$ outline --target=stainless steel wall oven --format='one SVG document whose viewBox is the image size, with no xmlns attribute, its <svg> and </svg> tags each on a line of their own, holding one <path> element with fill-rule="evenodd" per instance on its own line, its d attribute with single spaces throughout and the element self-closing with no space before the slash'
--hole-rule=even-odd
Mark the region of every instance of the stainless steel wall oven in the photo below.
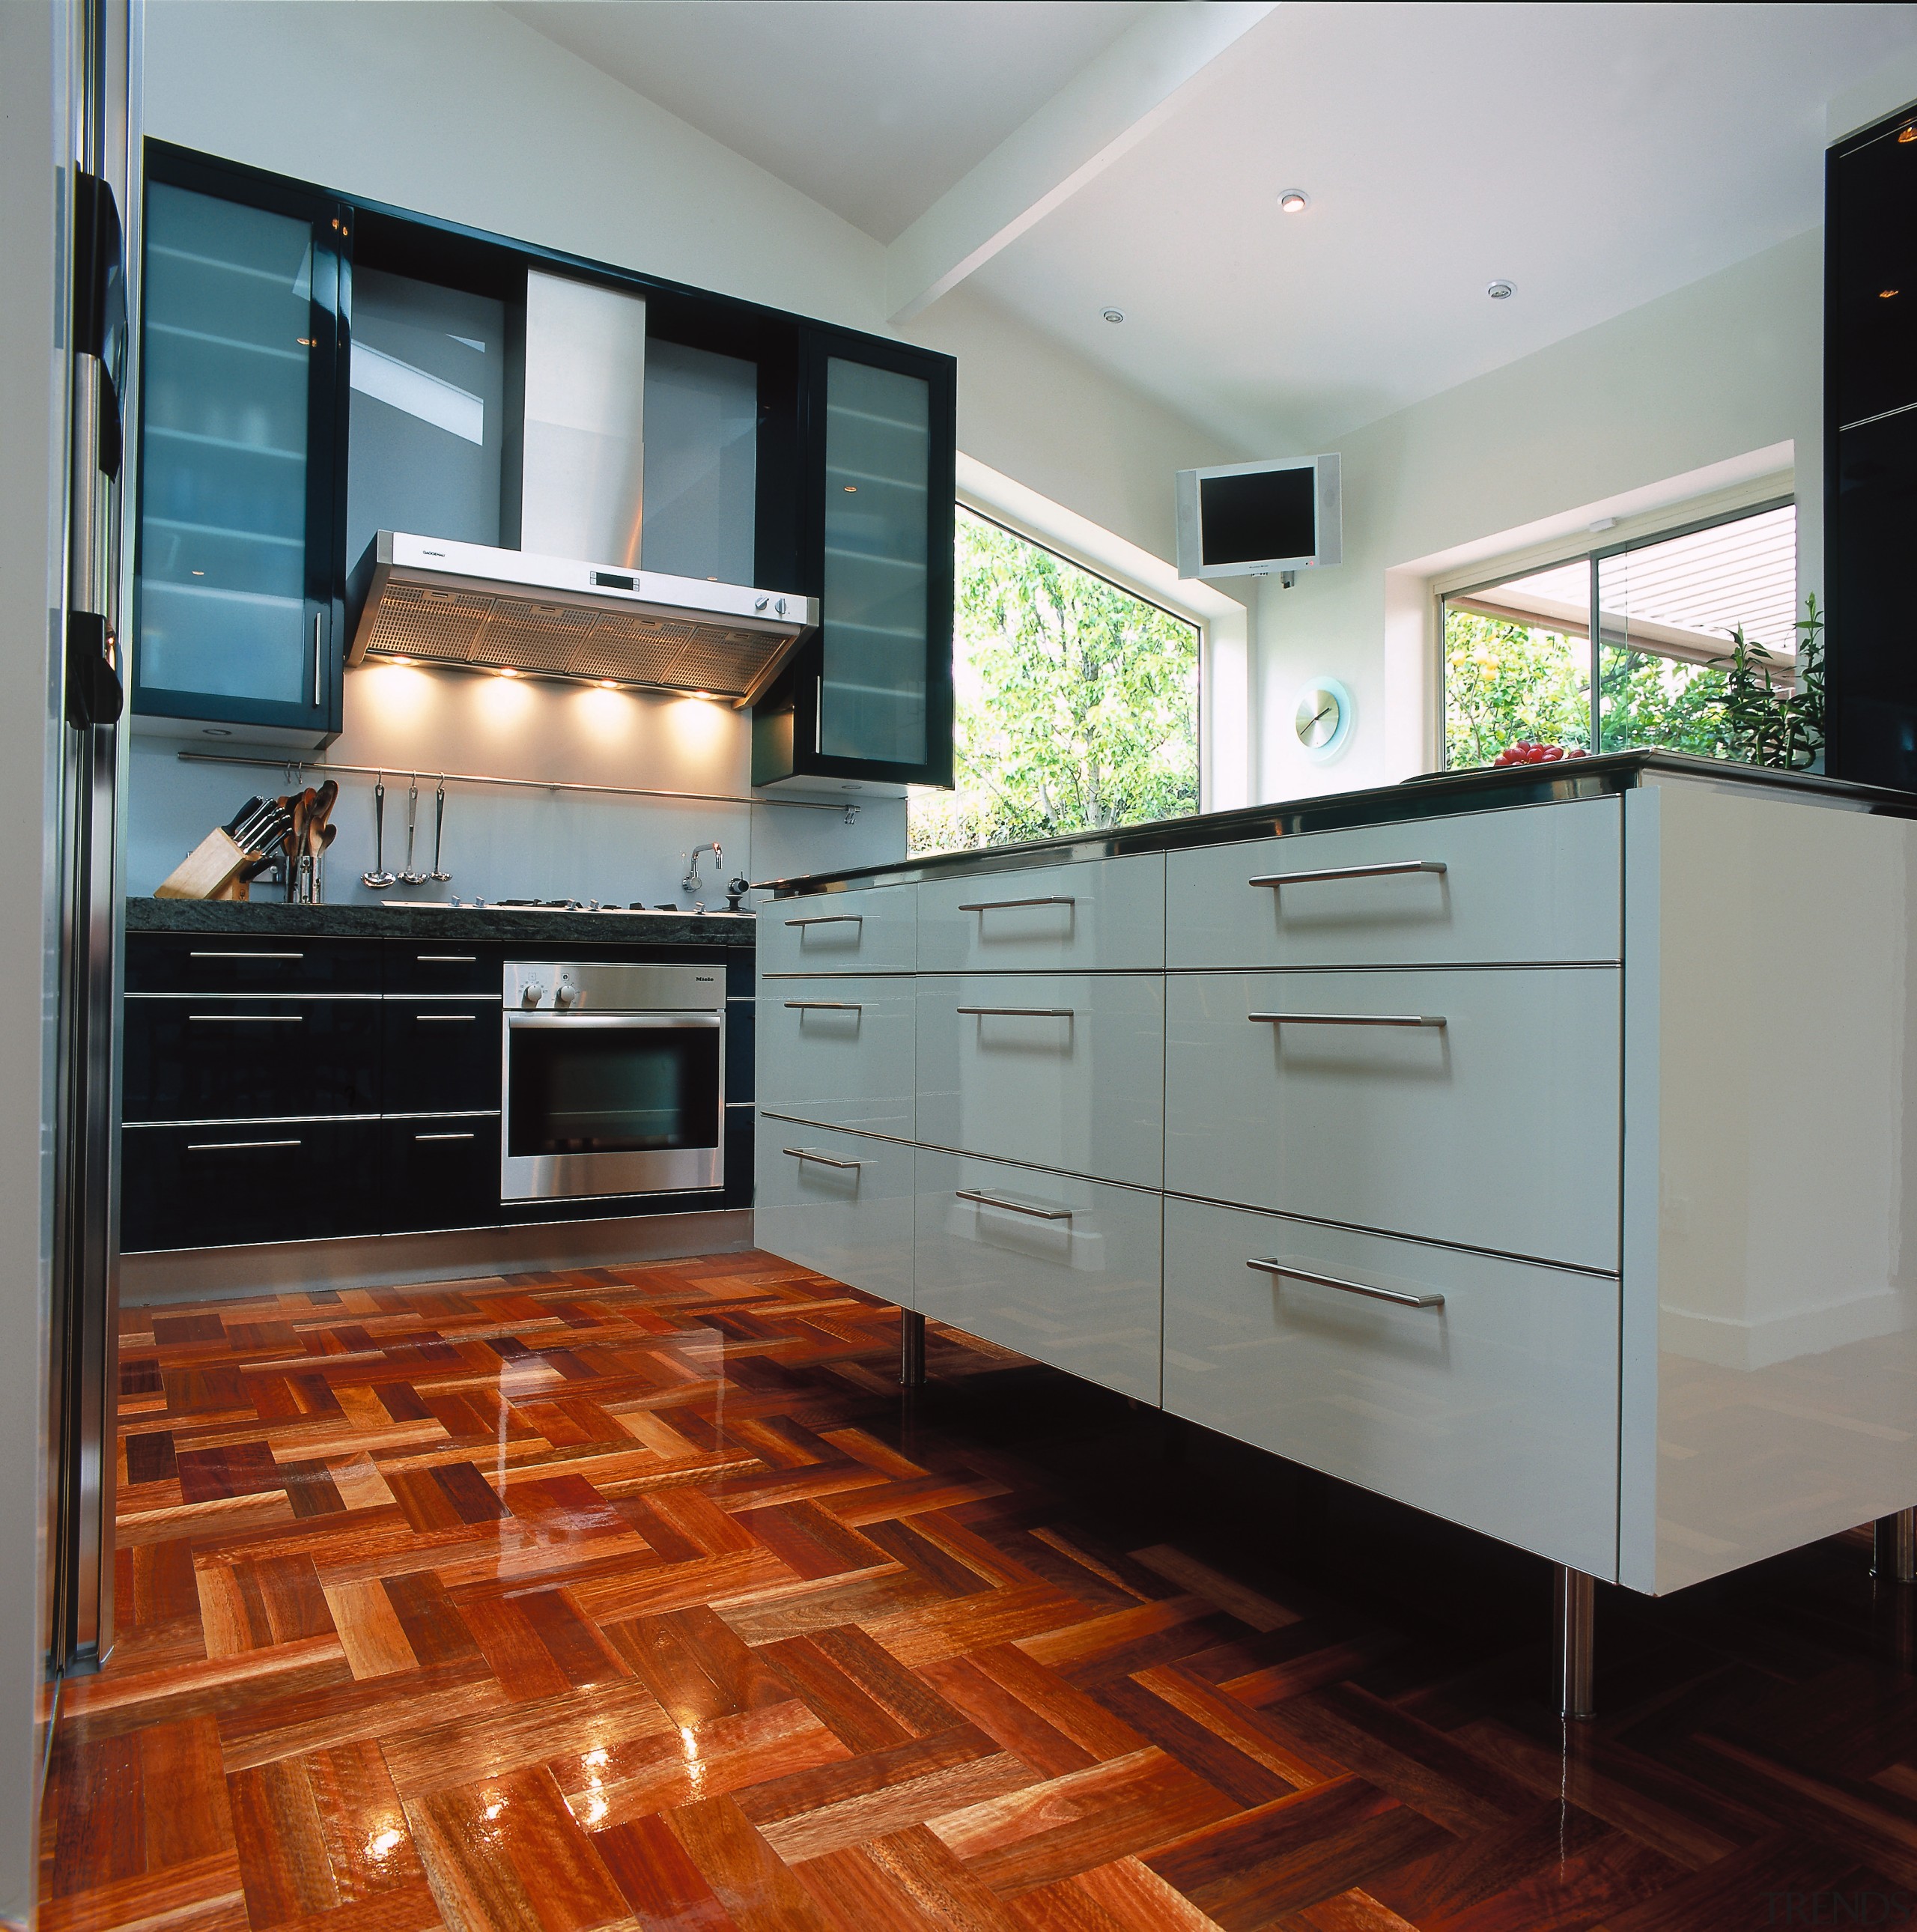
<svg viewBox="0 0 1917 1932">
<path fill-rule="evenodd" d="M 501 1196 L 505 1202 L 718 1189 L 724 1185 L 724 976 L 722 968 L 546 961 L 506 962 L 503 977 Z"/>
</svg>

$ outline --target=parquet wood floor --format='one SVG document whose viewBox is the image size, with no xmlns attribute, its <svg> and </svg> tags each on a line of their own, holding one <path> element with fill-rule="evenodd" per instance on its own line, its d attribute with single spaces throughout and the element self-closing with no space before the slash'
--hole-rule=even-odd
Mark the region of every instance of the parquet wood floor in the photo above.
<svg viewBox="0 0 1917 1932">
<path fill-rule="evenodd" d="M 674 1932 L 1530 1932 L 1898 1922 L 1917 1909 L 1917 1682 L 1910 1670 L 1910 1592 L 1872 1589 L 1860 1539 L 1841 1540 L 1660 1604 L 1605 1601 L 1598 1722 L 1564 1728 L 1544 1707 L 1544 1566 L 1208 1438 L 1181 1444 L 1148 1412 L 934 1330 L 927 1390 L 901 1397 L 896 1314 L 787 1263 L 752 1254 L 617 1270 L 129 1312 L 122 1347 L 118 1647 L 104 1672 L 68 1686 L 45 1808 L 40 1926 L 426 1932 L 429 1928 L 674 1928 Z"/>
</svg>

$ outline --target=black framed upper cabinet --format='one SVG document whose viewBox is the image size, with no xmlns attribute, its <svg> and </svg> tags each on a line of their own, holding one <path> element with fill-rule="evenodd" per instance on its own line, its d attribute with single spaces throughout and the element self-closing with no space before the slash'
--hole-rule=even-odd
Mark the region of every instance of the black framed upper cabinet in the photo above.
<svg viewBox="0 0 1917 1932">
<path fill-rule="evenodd" d="M 339 731 L 344 628 L 344 426 L 348 392 L 350 214 L 331 197 L 150 142 L 147 149 L 137 542 L 132 669 L 136 729 L 184 735 L 242 736 L 255 741 L 312 746 Z"/>
<path fill-rule="evenodd" d="M 1917 107 L 1846 138 L 1827 154 L 1825 579 L 1827 600 L 1827 768 L 1834 776 L 1917 791 L 1917 654 L 1909 641 L 1908 562 L 1917 543 Z"/>
<path fill-rule="evenodd" d="M 847 332 L 808 327 L 802 348 L 799 415 L 804 590 L 820 599 L 821 627 L 754 711 L 753 784 L 826 790 L 952 784 L 952 650 L 956 470 L 956 363 L 950 358 Z"/>
</svg>

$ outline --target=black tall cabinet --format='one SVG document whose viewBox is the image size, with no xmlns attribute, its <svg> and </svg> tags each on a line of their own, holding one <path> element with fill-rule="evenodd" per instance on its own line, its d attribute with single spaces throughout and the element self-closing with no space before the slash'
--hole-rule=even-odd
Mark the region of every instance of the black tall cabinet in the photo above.
<svg viewBox="0 0 1917 1932">
<path fill-rule="evenodd" d="M 956 363 L 943 356 L 815 326 L 805 330 L 800 361 L 797 418 L 802 590 L 820 599 L 821 626 L 754 710 L 752 782 L 808 789 L 952 784 L 952 642 L 954 598 Z"/>
<path fill-rule="evenodd" d="M 1917 555 L 1917 105 L 1834 146 L 1827 154 L 1826 422 L 1828 737 L 1827 769 L 1844 778 L 1917 790 L 1917 619 L 1910 598 L 1911 562 Z"/>
<path fill-rule="evenodd" d="M 350 209 L 330 194 L 153 145 L 148 147 L 146 193 L 142 404 L 132 696 L 136 716 L 190 733 L 213 722 L 220 734 L 312 746 L 339 730 L 344 610 Z"/>
</svg>

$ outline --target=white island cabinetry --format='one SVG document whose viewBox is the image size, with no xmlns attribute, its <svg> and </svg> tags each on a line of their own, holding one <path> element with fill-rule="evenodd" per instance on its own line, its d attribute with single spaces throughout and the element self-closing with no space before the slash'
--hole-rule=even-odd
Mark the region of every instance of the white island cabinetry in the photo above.
<svg viewBox="0 0 1917 1932">
<path fill-rule="evenodd" d="M 899 1305 L 1535 1552 L 1576 1573 L 1658 1593 L 1910 1507 L 1917 1489 L 1917 818 L 1892 796 L 1634 753 L 1526 793 L 1495 776 L 1153 829 L 1037 853 L 967 854 L 776 899 L 761 912 L 760 1240 Z"/>
</svg>

